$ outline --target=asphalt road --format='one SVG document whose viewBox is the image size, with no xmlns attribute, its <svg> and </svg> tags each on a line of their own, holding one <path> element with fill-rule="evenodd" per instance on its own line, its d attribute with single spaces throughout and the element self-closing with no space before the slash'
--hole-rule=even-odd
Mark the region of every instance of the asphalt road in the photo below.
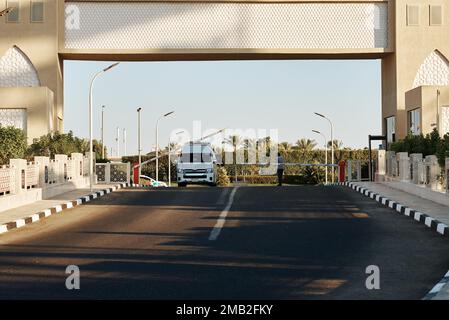
<svg viewBox="0 0 449 320">
<path fill-rule="evenodd" d="M 35 298 L 194 299 L 421 299 L 441 278 L 449 268 L 449 242 L 433 231 L 345 187 L 325 187 L 302 186 L 298 187 L 241 187 L 235 191 L 232 206 L 229 202 L 233 188 L 193 188 L 162 190 L 125 189 L 105 196 L 90 203 L 0 236 L 0 299 Z M 67 290 L 65 269 L 68 265 L 78 265 L 81 272 L 81 290 Z M 366 268 L 369 264 L 380 267 L 380 290 L 366 290 Z M 230 209 L 224 221 L 224 209 Z M 213 231 L 217 240 L 209 240 Z"/>
</svg>

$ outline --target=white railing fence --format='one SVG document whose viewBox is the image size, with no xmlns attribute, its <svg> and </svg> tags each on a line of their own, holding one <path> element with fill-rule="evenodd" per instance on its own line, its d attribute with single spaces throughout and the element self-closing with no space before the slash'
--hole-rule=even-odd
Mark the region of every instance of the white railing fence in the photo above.
<svg viewBox="0 0 449 320">
<path fill-rule="evenodd" d="M 421 154 L 409 154 L 406 152 L 402 152 L 396 153 L 392 151 L 387 151 L 385 154 L 385 179 L 388 181 L 397 181 L 406 182 L 427 187 L 433 190 L 440 191 L 447 190 L 449 175 L 449 157 L 446 160 L 444 172 L 439 165 L 437 156 L 433 155 L 429 155 L 425 157 Z"/>
<path fill-rule="evenodd" d="M 43 191 L 57 189 L 66 190 L 65 187 L 72 185 L 79 188 L 89 175 L 89 158 L 80 153 L 72 153 L 70 157 L 66 155 L 55 155 L 54 159 L 37 155 L 31 163 L 23 159 L 11 159 L 9 165 L 0 166 L 0 197 L 2 196 L 18 194 L 27 190 L 38 188 L 42 188 Z M 130 176 L 130 163 L 110 163 L 106 164 L 95 164 L 100 178 L 98 182 L 110 183 L 115 182 L 129 182 Z M 107 172 L 106 175 L 101 172 Z"/>
</svg>

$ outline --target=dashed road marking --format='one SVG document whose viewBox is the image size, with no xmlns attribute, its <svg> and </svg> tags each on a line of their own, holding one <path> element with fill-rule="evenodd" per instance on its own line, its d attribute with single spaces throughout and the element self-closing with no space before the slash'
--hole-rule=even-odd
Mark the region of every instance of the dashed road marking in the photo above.
<svg viewBox="0 0 449 320">
<path fill-rule="evenodd" d="M 228 202 L 225 208 L 221 213 L 218 219 L 216 224 L 211 232 L 210 237 L 209 235 L 209 240 L 214 241 L 217 239 L 225 223 L 227 215 L 233 203 L 236 192 L 237 191 L 239 187 L 234 187 L 229 197 Z"/>
</svg>

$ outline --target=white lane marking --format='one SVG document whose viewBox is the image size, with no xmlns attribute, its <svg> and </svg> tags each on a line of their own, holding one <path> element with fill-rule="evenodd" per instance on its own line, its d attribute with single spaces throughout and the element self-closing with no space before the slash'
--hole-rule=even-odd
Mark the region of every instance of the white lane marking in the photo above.
<svg viewBox="0 0 449 320">
<path fill-rule="evenodd" d="M 219 198 L 218 199 L 216 204 L 219 205 L 223 205 L 225 202 L 226 197 L 231 189 L 229 188 L 223 188 L 223 189 L 221 193 Z"/>
<path fill-rule="evenodd" d="M 239 187 L 234 187 L 229 197 L 228 203 L 224 209 L 221 213 L 218 219 L 216 224 L 211 232 L 210 237 L 209 235 L 209 240 L 213 241 L 217 239 L 225 223 L 227 215 L 233 203 L 235 194 Z"/>
</svg>

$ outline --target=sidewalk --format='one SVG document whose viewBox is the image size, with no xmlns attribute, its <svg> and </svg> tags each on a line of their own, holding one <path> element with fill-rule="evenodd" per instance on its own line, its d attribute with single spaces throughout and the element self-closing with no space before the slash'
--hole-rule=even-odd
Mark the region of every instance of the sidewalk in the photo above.
<svg viewBox="0 0 449 320">
<path fill-rule="evenodd" d="M 432 201 L 388 186 L 389 185 L 384 183 L 364 182 L 355 182 L 354 185 L 359 186 L 388 199 L 404 207 L 407 207 L 415 211 L 426 215 L 447 226 L 449 226 L 449 207 Z M 442 279 L 424 298 L 424 300 L 449 300 L 449 271 Z M 443 229 L 443 234 L 446 236 L 447 227 Z M 426 222 L 426 226 L 432 226 L 427 223 Z M 384 203 L 387 205 L 388 202 Z"/>
<path fill-rule="evenodd" d="M 90 196 L 93 194 L 103 194 L 103 190 L 114 188 L 117 184 L 114 185 L 98 184 L 94 186 L 92 193 L 89 188 L 78 189 L 58 195 L 49 199 L 37 201 L 31 204 L 0 212 L 0 226 L 4 227 L 6 225 L 19 220 L 29 219 L 31 215 L 36 215 L 48 209 L 57 207 L 56 212 L 60 211 L 65 207 L 72 207 L 74 202 L 78 199 L 81 199 Z M 35 220 L 39 220 L 39 216 L 36 216 Z M 3 228 L 0 233 L 4 232 Z"/>
<path fill-rule="evenodd" d="M 402 191 L 392 188 L 387 185 L 382 183 L 366 182 L 356 182 L 355 184 L 370 190 L 387 198 L 405 206 L 420 212 L 424 213 L 449 226 L 449 207 Z"/>
</svg>

